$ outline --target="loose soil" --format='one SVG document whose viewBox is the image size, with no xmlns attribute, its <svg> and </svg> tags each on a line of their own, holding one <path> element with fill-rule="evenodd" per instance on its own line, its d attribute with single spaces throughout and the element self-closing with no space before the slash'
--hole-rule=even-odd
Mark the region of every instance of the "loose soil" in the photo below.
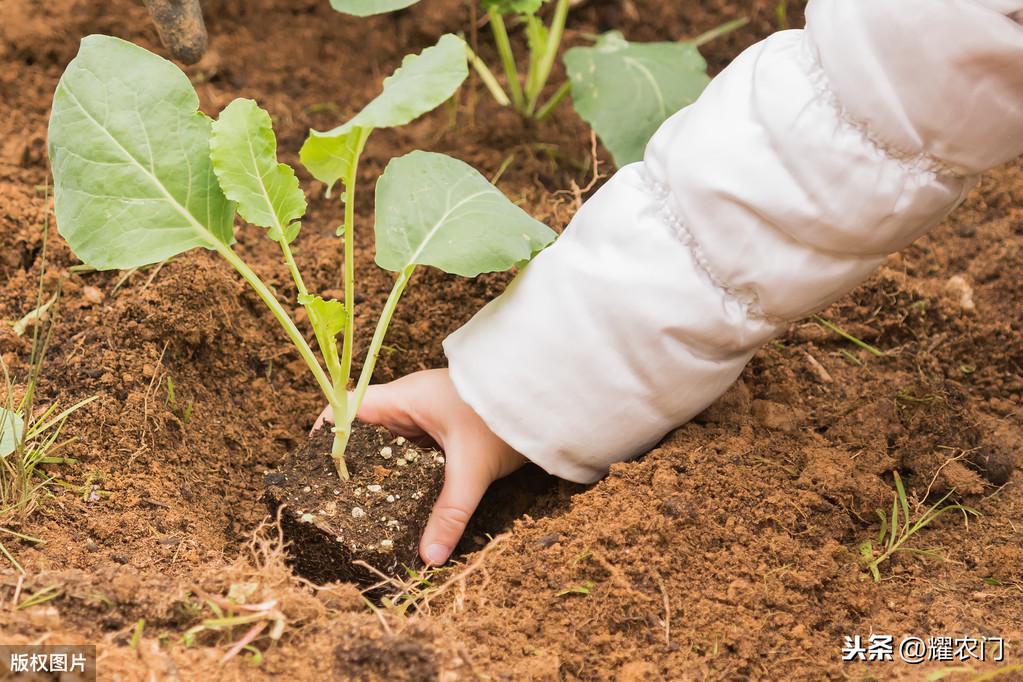
<svg viewBox="0 0 1023 682">
<path fill-rule="evenodd" d="M 444 455 L 437 450 L 421 447 L 380 427 L 355 423 L 345 456 L 350 477 L 346 482 L 340 481 L 331 454 L 334 435 L 323 428 L 263 478 L 267 488 L 265 497 L 271 517 L 279 518 L 290 564 L 300 576 L 315 582 L 350 581 L 372 585 L 384 577 L 404 577 L 407 569 L 419 569 L 418 544 L 444 480 Z"/>
<path fill-rule="evenodd" d="M 75 259 L 51 230 L 46 292 L 63 280 L 63 299 L 42 378 L 41 399 L 63 405 L 96 395 L 66 426 L 78 464 L 58 469 L 76 490 L 59 489 L 26 520 L 4 524 L 46 540 L 45 545 L 7 543 L 27 571 L 23 579 L 6 563 L 0 571 L 0 640 L 98 643 L 103 679 L 381 679 L 392 680 L 920 679 L 951 664 L 841 663 L 844 635 L 1003 636 L 1009 644 L 1003 664 L 955 663 L 946 680 L 1023 662 L 1023 475 L 997 486 L 1023 446 L 1023 289 L 1023 164 L 1015 163 L 987 175 L 958 211 L 928 236 L 889 260 L 867 283 L 821 315 L 884 352 L 879 358 L 807 320 L 758 353 L 734 389 L 706 413 L 591 488 L 564 484 L 528 470 L 494 487 L 466 540 L 459 566 L 415 578 L 370 609 L 350 583 L 314 588 L 288 571 L 261 499 L 264 475 L 300 445 L 321 404 L 315 386 L 257 298 L 215 256 L 199 251 L 132 273 L 71 272 Z M 358 20 L 335 15 L 324 0 L 211 0 L 205 3 L 211 51 L 188 71 L 208 112 L 215 113 L 237 96 L 254 97 L 273 114 L 284 160 L 293 163 L 307 129 L 332 127 L 365 103 L 403 56 L 471 23 L 468 4 L 430 0 L 394 16 Z M 52 218 L 46 192 L 45 132 L 51 93 L 80 36 L 96 31 L 121 36 L 165 54 L 142 6 L 127 0 L 105 2 L 5 0 L 0 37 L 0 355 L 21 382 L 31 346 L 10 327 L 34 308 L 43 225 Z M 538 218 L 561 230 L 571 216 L 591 170 L 589 131 L 566 105 L 541 124 L 524 124 L 491 103 L 477 84 L 449 106 L 403 129 L 374 134 L 360 178 L 367 188 L 390 157 L 416 147 L 452 153 L 492 176 L 507 162 L 499 187 Z M 773 1 L 593 0 L 572 11 L 567 43 L 616 26 L 636 41 L 691 37 L 742 14 L 753 18 L 748 27 L 704 47 L 713 71 L 776 27 Z M 508 283 L 509 274 L 462 281 L 424 268 L 400 305 L 376 373 L 378 382 L 444 363 L 440 341 Z M 875 509 L 891 506 L 893 469 L 902 472 L 914 507 L 955 488 L 955 498 L 983 513 L 975 519 L 949 513 L 917 536 L 917 546 L 943 548 L 947 562 L 902 554 L 882 567 L 882 582 L 872 582 L 857 561 L 857 545 L 878 533 Z M 295 254 L 309 282 L 326 291 L 340 287 L 339 206 L 300 171 L 311 209 Z M 254 605 L 271 600 L 287 627 L 276 642 L 265 629 L 255 640 L 263 661 L 247 650 L 224 665 L 218 662 L 249 626 L 199 633 L 191 647 L 179 642 L 231 595 Z M 359 197 L 357 358 L 392 282 L 372 265 L 371 191 Z M 270 241 L 242 229 L 238 250 L 286 301 L 295 294 Z M 16 611 L 9 604 L 50 587 L 56 598 Z"/>
</svg>

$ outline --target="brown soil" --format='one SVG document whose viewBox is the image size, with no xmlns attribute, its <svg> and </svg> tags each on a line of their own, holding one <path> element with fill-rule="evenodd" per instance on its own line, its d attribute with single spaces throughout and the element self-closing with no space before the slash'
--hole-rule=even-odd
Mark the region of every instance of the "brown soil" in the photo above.
<svg viewBox="0 0 1023 682">
<path fill-rule="evenodd" d="M 438 451 L 416 445 L 380 427 L 356 423 L 345 451 L 350 480 L 340 483 L 330 452 L 334 434 L 324 428 L 265 475 L 266 499 L 271 517 L 279 518 L 291 565 L 299 575 L 320 584 L 337 580 L 373 584 L 383 576 L 405 578 L 407 570 L 419 569 L 418 544 L 444 480 L 444 456 Z M 369 569 L 354 562 L 368 563 Z"/>
<path fill-rule="evenodd" d="M 426 576 L 370 610 L 350 583 L 315 589 L 292 576 L 263 521 L 262 476 L 301 443 L 320 406 L 316 388 L 256 297 L 214 256 L 198 251 L 134 273 L 71 273 L 74 258 L 52 234 L 47 293 L 64 277 L 64 296 L 42 379 L 41 399 L 66 405 L 96 395 L 67 425 L 77 463 L 58 470 L 77 490 L 60 490 L 14 528 L 47 540 L 43 545 L 7 543 L 27 571 L 23 579 L 5 563 L 0 571 L 0 631 L 5 642 L 98 643 L 102 679 L 764 679 L 920 679 L 955 664 L 841 663 L 844 635 L 1003 636 L 1008 643 L 1005 663 L 968 664 L 943 679 L 960 679 L 1023 659 L 1023 475 L 994 486 L 1023 445 L 1023 290 L 1023 164 L 1016 163 L 988 175 L 958 212 L 822 315 L 885 352 L 877 358 L 808 320 L 758 353 L 735 389 L 699 419 L 671 434 L 658 448 L 586 490 L 526 473 L 494 490 L 467 542 L 465 565 Z M 293 163 L 307 127 L 330 127 L 361 107 L 403 56 L 469 24 L 469 6 L 450 0 L 429 0 L 398 15 L 356 21 L 333 13 L 325 0 L 210 0 L 206 5 L 211 51 L 189 71 L 207 112 L 215 113 L 237 95 L 259 100 L 274 116 L 284 160 Z M 107 2 L 5 0 L 0 40 L 0 356 L 22 382 L 31 345 L 10 326 L 34 308 L 43 226 L 49 217 L 45 132 L 52 88 L 84 33 L 111 33 L 163 52 L 143 6 L 124 0 Z M 370 141 L 361 178 L 367 188 L 390 157 L 416 147 L 452 153 L 492 175 L 511 158 L 499 186 L 538 218 L 561 229 L 575 209 L 573 188 L 589 181 L 589 132 L 566 105 L 540 125 L 526 125 L 492 104 L 478 87 L 464 91 L 459 103 L 398 131 L 378 131 Z M 572 12 L 567 42 L 616 26 L 637 41 L 690 37 L 744 13 L 752 24 L 704 49 L 714 70 L 774 28 L 774 1 L 592 0 Z M 508 274 L 463 281 L 424 269 L 399 307 L 376 380 L 444 364 L 440 341 L 506 284 Z M 943 547 L 945 562 L 905 554 L 882 566 L 882 582 L 871 581 L 857 560 L 857 545 L 878 532 L 874 510 L 891 505 L 893 469 L 903 472 L 913 507 L 950 490 L 983 516 L 946 515 L 918 535 L 918 547 Z M 312 207 L 295 254 L 309 281 L 324 290 L 339 288 L 338 205 L 302 173 Z M 240 600 L 272 606 L 287 627 L 276 641 L 266 628 L 255 640 L 263 661 L 246 651 L 223 666 L 218 661 L 249 626 L 197 633 L 191 646 L 180 643 L 185 632 Z M 390 276 L 372 266 L 371 192 L 361 193 L 359 216 L 357 347 L 365 350 L 373 318 L 390 288 Z M 287 301 L 295 295 L 271 242 L 244 229 L 238 250 Z M 58 596 L 39 606 L 15 611 L 8 604 L 50 587 Z"/>
</svg>

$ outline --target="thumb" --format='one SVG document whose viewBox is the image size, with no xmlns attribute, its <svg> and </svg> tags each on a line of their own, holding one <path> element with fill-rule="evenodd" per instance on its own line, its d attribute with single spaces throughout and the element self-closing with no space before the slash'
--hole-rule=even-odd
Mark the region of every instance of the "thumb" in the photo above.
<svg viewBox="0 0 1023 682">
<path fill-rule="evenodd" d="M 465 465 L 474 459 L 458 456 L 457 448 L 449 447 L 446 451 L 447 463 L 443 488 L 434 506 L 420 543 L 420 556 L 427 565 L 436 566 L 444 564 L 453 551 L 484 494 L 492 481 L 483 468 Z"/>
<path fill-rule="evenodd" d="M 407 384 L 400 381 L 369 386 L 357 413 L 357 417 L 364 422 L 381 425 L 396 434 L 411 438 L 417 438 L 424 435 L 424 429 L 419 426 L 407 407 L 413 403 L 416 397 Z"/>
</svg>

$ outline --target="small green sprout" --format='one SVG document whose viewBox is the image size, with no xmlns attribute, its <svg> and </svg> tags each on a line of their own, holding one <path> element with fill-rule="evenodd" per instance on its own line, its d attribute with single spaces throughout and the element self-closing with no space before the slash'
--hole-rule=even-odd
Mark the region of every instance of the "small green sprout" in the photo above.
<svg viewBox="0 0 1023 682">
<path fill-rule="evenodd" d="M 902 480 L 898 472 L 893 472 L 896 490 L 889 518 L 883 510 L 875 510 L 881 522 L 876 542 L 868 539 L 859 545 L 859 552 L 862 562 L 869 571 L 875 581 L 880 581 L 880 565 L 898 553 L 911 553 L 943 561 L 944 557 L 939 550 L 927 550 L 906 546 L 906 542 L 922 529 L 929 525 L 945 512 L 960 510 L 967 516 L 971 515 L 980 516 L 979 512 L 969 507 L 959 504 L 942 505 L 954 492 L 950 491 L 915 519 L 911 519 L 908 501 Z"/>
<path fill-rule="evenodd" d="M 596 584 L 593 580 L 588 580 L 581 584 L 572 586 L 571 586 L 556 593 L 555 597 L 562 597 L 577 594 L 586 596 L 590 595 Z"/>
<path fill-rule="evenodd" d="M 818 315 L 813 315 L 812 318 L 818 324 L 833 332 L 877 357 L 881 357 L 885 354 L 874 346 L 852 335 L 834 323 Z"/>
</svg>

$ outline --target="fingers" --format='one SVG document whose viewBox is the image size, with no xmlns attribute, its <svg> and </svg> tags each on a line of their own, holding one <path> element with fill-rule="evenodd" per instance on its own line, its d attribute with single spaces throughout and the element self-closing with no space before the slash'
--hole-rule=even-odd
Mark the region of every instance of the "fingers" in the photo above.
<svg viewBox="0 0 1023 682">
<path fill-rule="evenodd" d="M 430 420 L 424 417 L 423 405 L 431 401 L 428 388 L 418 375 L 413 374 L 387 384 L 373 385 L 368 388 L 357 414 L 358 418 L 365 422 L 381 425 L 394 433 L 408 438 L 435 437 L 436 433 L 431 433 Z"/>
<path fill-rule="evenodd" d="M 320 429 L 326 423 L 334 424 L 333 410 L 329 404 L 320 414 L 316 420 L 310 432 L 310 435 Z"/>
<path fill-rule="evenodd" d="M 486 490 L 492 481 L 483 468 L 466 466 L 468 460 L 460 456 L 455 447 L 449 445 L 447 453 L 447 464 L 444 486 L 435 504 L 420 543 L 420 556 L 427 565 L 438 566 L 445 563 L 453 551 Z M 461 461 L 462 465 L 453 464 Z"/>
</svg>

